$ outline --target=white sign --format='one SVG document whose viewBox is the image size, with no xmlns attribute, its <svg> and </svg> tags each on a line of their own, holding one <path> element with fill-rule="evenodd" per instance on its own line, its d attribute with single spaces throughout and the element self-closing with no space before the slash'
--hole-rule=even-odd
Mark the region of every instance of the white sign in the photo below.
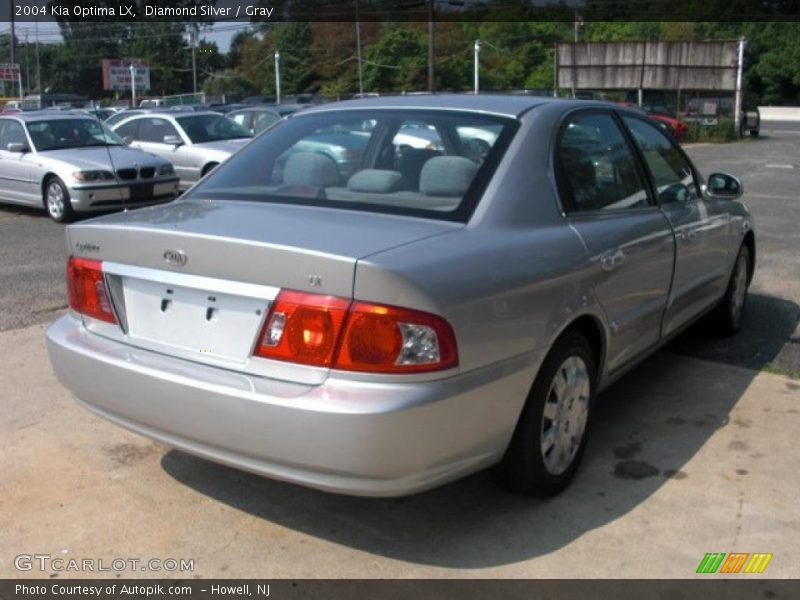
<svg viewBox="0 0 800 600">
<path fill-rule="evenodd" d="M 150 70 L 147 64 L 141 61 L 135 60 L 131 61 L 119 60 L 106 59 L 102 60 L 103 82 L 104 90 L 127 90 L 131 89 L 131 75 L 130 66 L 132 63 L 135 67 L 135 84 L 136 90 L 146 90 L 150 89 Z"/>
</svg>

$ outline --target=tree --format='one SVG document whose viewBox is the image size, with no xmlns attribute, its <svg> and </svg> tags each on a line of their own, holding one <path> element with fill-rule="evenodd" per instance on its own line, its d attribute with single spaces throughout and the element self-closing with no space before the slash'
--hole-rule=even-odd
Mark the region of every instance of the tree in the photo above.
<svg viewBox="0 0 800 600">
<path fill-rule="evenodd" d="M 364 66 L 364 82 L 365 90 L 370 92 L 415 91 L 426 89 L 427 57 L 427 40 L 419 33 L 393 25 L 385 25 L 381 36 L 365 53 L 366 58 Z"/>
<path fill-rule="evenodd" d="M 234 96 L 247 96 L 256 94 L 259 91 L 253 83 L 232 69 L 228 69 L 210 74 L 205 80 L 201 88 L 205 93 L 217 96 L 227 95 Z"/>
</svg>

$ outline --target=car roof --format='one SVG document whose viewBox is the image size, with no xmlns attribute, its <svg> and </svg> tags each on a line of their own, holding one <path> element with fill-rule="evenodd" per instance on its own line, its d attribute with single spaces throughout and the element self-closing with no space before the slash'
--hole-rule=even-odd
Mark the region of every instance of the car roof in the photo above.
<svg viewBox="0 0 800 600">
<path fill-rule="evenodd" d="M 416 94 L 408 95 L 375 97 L 344 101 L 321 105 L 312 106 L 302 111 L 303 115 L 334 110 L 369 109 L 463 110 L 467 111 L 489 113 L 516 118 L 534 107 L 545 104 L 562 104 L 566 107 L 585 106 L 611 106 L 607 103 L 590 100 L 582 100 L 520 95 L 500 94 Z"/>
<path fill-rule="evenodd" d="M 269 112 L 280 115 L 274 107 L 270 106 L 247 106 L 233 110 L 226 114 L 240 113 L 245 112 Z"/>
<path fill-rule="evenodd" d="M 187 117 L 210 116 L 225 117 L 222 114 L 217 112 L 208 110 L 202 111 L 184 111 L 156 110 L 132 115 L 131 114 L 130 119 L 161 117 L 171 119 Z M 118 122 L 118 124 L 129 119 L 127 118 Z"/>
<path fill-rule="evenodd" d="M 86 119 L 96 121 L 95 117 L 87 112 L 76 112 L 81 109 L 76 109 L 75 112 L 68 110 L 41 110 L 11 114 L 6 116 L 12 117 L 27 122 L 32 122 L 45 120 L 68 119 Z"/>
</svg>

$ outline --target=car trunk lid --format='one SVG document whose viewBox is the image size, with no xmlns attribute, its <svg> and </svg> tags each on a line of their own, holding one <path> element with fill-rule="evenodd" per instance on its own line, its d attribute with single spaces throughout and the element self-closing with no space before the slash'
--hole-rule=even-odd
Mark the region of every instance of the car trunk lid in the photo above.
<svg viewBox="0 0 800 600">
<path fill-rule="evenodd" d="M 356 262 L 359 258 L 461 227 L 451 223 L 321 208 L 238 202 L 177 201 L 171 204 L 116 214 L 68 227 L 69 250 L 72 255 L 103 261 L 107 284 L 120 326 L 84 320 L 98 334 L 114 337 L 128 344 L 194 361 L 288 380 L 319 384 L 328 371 L 252 357 L 253 351 L 271 303 L 282 288 L 352 298 Z"/>
</svg>

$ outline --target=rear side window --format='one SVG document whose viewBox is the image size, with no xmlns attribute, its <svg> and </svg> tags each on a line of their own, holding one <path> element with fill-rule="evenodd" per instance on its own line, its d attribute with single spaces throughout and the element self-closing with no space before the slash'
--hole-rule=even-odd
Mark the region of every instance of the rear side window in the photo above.
<svg viewBox="0 0 800 600">
<path fill-rule="evenodd" d="M 641 174 L 637 168 L 634 156 L 611 114 L 585 113 L 571 116 L 563 128 L 557 146 L 557 164 L 560 194 L 565 212 L 572 213 L 603 210 L 621 210 L 648 207 L 651 203 Z"/>
<path fill-rule="evenodd" d="M 686 202 L 697 198 L 697 186 L 691 165 L 675 144 L 654 126 L 637 118 L 623 117 L 624 121 L 641 151 L 645 161 L 651 173 L 658 195 L 660 204 L 668 204 L 674 202 Z"/>
<path fill-rule="evenodd" d="M 202 198 L 225 198 L 267 202 L 311 204 L 335 208 L 425 216 L 449 220 L 465 220 L 471 213 L 518 125 L 513 119 L 462 112 L 390 109 L 329 111 L 298 116 L 282 122 L 249 144 L 192 191 L 191 196 Z"/>
</svg>

